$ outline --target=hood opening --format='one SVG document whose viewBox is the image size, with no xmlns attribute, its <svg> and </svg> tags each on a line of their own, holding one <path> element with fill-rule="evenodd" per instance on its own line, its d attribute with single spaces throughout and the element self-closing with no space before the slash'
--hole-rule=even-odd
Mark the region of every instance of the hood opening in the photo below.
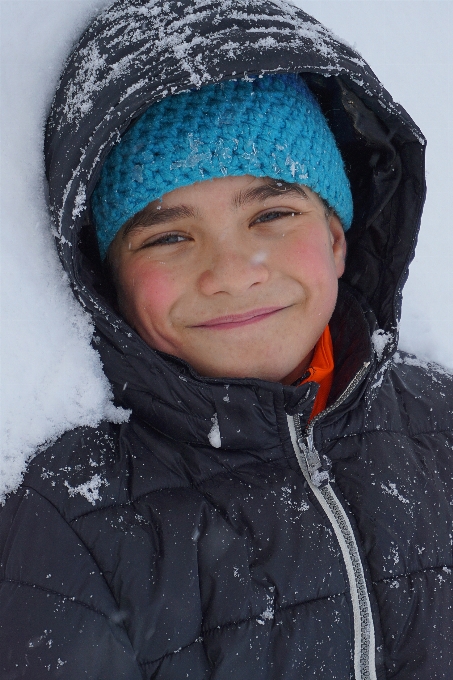
<svg viewBox="0 0 453 680">
<path fill-rule="evenodd" d="M 393 306 L 393 296 L 403 273 L 413 256 L 413 234 L 408 235 L 410 243 L 404 242 L 395 220 L 395 206 L 392 201 L 401 184 L 403 171 L 401 156 L 401 149 L 407 141 L 399 135 L 401 124 L 394 117 L 388 121 L 392 126 L 386 125 L 340 77 L 328 77 L 311 73 L 301 73 L 318 100 L 333 132 L 342 155 L 351 185 L 354 204 L 354 222 L 347 234 L 348 250 L 344 280 L 359 291 L 368 301 L 376 315 L 380 327 L 394 330 L 399 313 L 399 303 Z M 105 268 L 101 262 L 94 227 L 91 219 L 88 199 L 88 205 L 79 235 L 77 265 L 78 278 L 83 287 L 91 288 L 106 304 L 113 313 L 115 306 L 115 291 L 105 275 Z M 393 294 L 385 296 L 385 289 L 390 280 L 387 262 L 392 258 L 399 271 L 393 271 L 391 281 Z M 395 261 L 395 239 L 401 241 L 401 256 Z M 134 116 L 127 129 L 136 122 L 138 116 Z M 401 199 L 397 195 L 394 202 L 398 205 Z M 97 168 L 96 177 L 100 173 L 101 163 Z M 421 190 L 420 197 L 425 195 Z"/>
<path fill-rule="evenodd" d="M 424 138 L 406 112 L 392 99 L 360 56 L 301 10 L 281 0 L 273 2 L 231 0 L 226 6 L 219 3 L 206 12 L 206 5 L 176 0 L 119 0 L 106 9 L 91 23 L 66 63 L 47 123 L 45 148 L 50 203 L 60 258 L 80 302 L 91 313 L 98 333 L 107 349 L 103 356 L 108 376 L 117 372 L 106 364 L 156 361 L 155 354 L 116 313 L 112 288 L 105 278 L 89 213 L 89 200 L 108 150 L 147 107 L 165 96 L 222 80 L 266 73 L 301 73 L 317 98 L 335 136 L 351 182 L 354 204 L 354 222 L 347 234 L 348 252 L 344 281 L 371 307 L 380 329 L 392 335 L 396 343 L 402 289 L 414 251 L 425 193 L 424 174 Z M 118 368 L 119 382 L 123 370 Z"/>
</svg>

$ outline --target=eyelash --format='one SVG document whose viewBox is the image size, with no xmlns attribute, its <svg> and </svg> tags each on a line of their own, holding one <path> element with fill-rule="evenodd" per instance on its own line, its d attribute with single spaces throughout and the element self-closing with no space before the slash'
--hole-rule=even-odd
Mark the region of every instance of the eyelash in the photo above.
<svg viewBox="0 0 453 680">
<path fill-rule="evenodd" d="M 162 235 L 154 240 L 148 242 L 143 245 L 143 247 L 149 247 L 161 245 L 173 245 L 182 241 L 187 240 L 188 237 L 182 235 L 182 234 L 170 232 Z M 171 239 L 180 239 L 176 240 L 171 241 Z"/>
<path fill-rule="evenodd" d="M 261 215 L 257 218 L 253 224 L 270 222 L 276 220 L 289 216 L 293 217 L 302 213 L 293 211 L 274 210 L 270 210 L 270 211 Z"/>
</svg>

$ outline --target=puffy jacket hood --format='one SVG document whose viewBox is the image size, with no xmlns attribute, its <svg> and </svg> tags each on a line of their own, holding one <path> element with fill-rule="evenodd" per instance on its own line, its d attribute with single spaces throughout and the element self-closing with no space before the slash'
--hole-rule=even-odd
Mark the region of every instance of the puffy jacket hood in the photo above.
<svg viewBox="0 0 453 680">
<path fill-rule="evenodd" d="M 151 104 L 170 94 L 247 74 L 301 72 L 321 104 L 345 161 L 354 199 L 354 222 L 348 233 L 348 260 L 343 279 L 374 312 L 378 326 L 392 339 L 377 356 L 381 365 L 396 348 L 402 289 L 414 251 L 425 193 L 424 174 L 424 138 L 407 113 L 391 98 L 361 56 L 301 10 L 283 1 L 231 0 L 222 3 L 209 1 L 119 0 L 101 13 L 89 26 L 66 63 L 48 118 L 45 142 L 46 167 L 49 186 L 49 200 L 60 258 L 80 302 L 92 314 L 97 332 L 95 338 L 116 393 L 132 375 L 139 386 L 149 367 L 151 374 L 165 359 L 149 348 L 115 312 L 105 285 L 94 234 L 90 222 L 89 201 L 106 155 L 135 118 Z"/>
</svg>

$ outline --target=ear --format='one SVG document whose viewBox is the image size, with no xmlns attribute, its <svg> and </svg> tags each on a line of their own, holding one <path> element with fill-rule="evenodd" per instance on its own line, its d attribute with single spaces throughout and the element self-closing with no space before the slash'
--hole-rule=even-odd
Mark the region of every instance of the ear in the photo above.
<svg viewBox="0 0 453 680">
<path fill-rule="evenodd" d="M 345 234 L 339 218 L 333 213 L 328 218 L 329 228 L 331 235 L 331 242 L 337 277 L 339 278 L 344 274 L 347 248 Z"/>
</svg>

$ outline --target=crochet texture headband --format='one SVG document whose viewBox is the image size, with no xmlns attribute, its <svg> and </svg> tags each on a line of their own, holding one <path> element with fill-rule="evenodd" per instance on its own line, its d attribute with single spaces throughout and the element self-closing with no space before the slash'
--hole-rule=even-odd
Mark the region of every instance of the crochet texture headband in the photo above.
<svg viewBox="0 0 453 680">
<path fill-rule="evenodd" d="M 219 177 L 249 175 L 272 178 L 305 185 L 322 197 L 337 214 L 345 230 L 351 226 L 353 208 L 351 192 L 341 156 L 332 133 L 318 104 L 301 77 L 295 74 L 283 74 L 227 81 L 169 97 L 150 107 L 128 130 L 106 159 L 99 180 L 92 197 L 92 209 L 102 260 L 106 257 L 109 246 L 123 224 L 148 204 L 176 188 Z"/>
</svg>

